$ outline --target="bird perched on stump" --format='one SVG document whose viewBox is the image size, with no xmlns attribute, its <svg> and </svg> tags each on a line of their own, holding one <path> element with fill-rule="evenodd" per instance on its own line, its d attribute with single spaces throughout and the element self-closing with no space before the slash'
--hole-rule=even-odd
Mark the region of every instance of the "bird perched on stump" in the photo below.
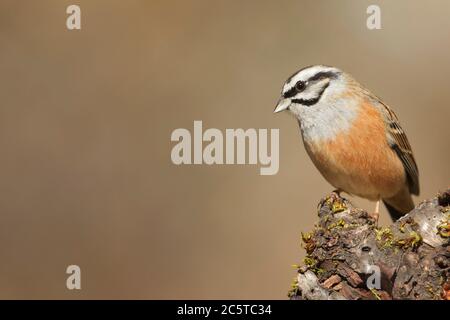
<svg viewBox="0 0 450 320">
<path fill-rule="evenodd" d="M 396 220 L 413 209 L 414 205 L 411 195 L 419 195 L 418 169 L 407 137 L 392 109 L 348 74 L 334 67 L 317 65 L 304 68 L 289 77 L 283 87 L 279 101 L 274 111 L 275 113 L 287 110 L 298 120 L 305 148 L 314 164 L 328 182 L 338 190 L 377 202 L 375 214 L 378 218 L 379 200 L 383 201 L 393 220 Z"/>
</svg>

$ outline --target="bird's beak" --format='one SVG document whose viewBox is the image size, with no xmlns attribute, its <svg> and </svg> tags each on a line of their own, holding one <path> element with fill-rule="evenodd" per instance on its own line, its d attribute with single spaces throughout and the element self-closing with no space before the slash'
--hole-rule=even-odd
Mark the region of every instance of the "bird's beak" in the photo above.
<svg viewBox="0 0 450 320">
<path fill-rule="evenodd" d="M 289 107 L 290 103 L 290 100 L 285 98 L 281 97 L 277 104 L 276 109 L 275 107 L 274 113 L 277 113 L 285 110 Z"/>
</svg>

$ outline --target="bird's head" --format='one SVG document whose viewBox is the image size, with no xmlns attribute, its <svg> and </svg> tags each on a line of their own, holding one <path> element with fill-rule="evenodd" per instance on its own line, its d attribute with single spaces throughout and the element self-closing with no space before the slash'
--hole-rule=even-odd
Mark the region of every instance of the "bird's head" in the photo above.
<svg viewBox="0 0 450 320">
<path fill-rule="evenodd" d="M 327 102 L 327 100 L 332 99 L 345 90 L 345 76 L 343 72 L 337 68 L 320 65 L 315 65 L 304 68 L 297 72 L 287 79 L 282 89 L 280 98 L 274 111 L 276 113 L 286 110 L 288 110 L 299 118 L 308 109 L 312 110 L 316 106 Z"/>
</svg>

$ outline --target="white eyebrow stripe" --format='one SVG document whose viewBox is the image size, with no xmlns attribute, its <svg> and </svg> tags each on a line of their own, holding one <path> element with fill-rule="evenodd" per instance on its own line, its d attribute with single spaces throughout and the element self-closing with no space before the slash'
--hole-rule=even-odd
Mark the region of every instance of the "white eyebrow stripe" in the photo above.
<svg viewBox="0 0 450 320">
<path fill-rule="evenodd" d="M 342 73 L 338 68 L 321 65 L 316 65 L 301 69 L 288 78 L 283 87 L 282 93 L 289 91 L 299 81 L 303 81 L 307 82 L 311 78 L 320 73 L 333 73 L 337 74 Z"/>
</svg>

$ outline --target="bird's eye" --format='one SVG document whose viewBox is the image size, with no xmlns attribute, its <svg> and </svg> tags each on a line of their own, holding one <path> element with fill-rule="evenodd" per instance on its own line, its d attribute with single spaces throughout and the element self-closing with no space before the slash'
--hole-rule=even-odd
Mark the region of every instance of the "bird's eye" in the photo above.
<svg viewBox="0 0 450 320">
<path fill-rule="evenodd" d="M 296 90 L 299 92 L 304 90 L 306 86 L 305 82 L 301 81 L 298 81 L 295 85 Z"/>
</svg>

